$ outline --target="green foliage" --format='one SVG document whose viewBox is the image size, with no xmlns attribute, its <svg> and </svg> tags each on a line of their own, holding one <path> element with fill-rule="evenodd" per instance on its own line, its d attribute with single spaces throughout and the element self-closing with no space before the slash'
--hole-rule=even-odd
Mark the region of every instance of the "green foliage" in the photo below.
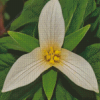
<svg viewBox="0 0 100 100">
<path fill-rule="evenodd" d="M 12 91 L 12 92 L 9 98 L 7 99 L 10 100 L 23 100 L 29 97 L 33 98 L 30 96 L 33 96 L 33 93 L 34 95 L 41 86 L 42 88 L 42 84 L 41 81 L 37 80 L 35 82 L 23 87 L 17 89 Z"/>
<path fill-rule="evenodd" d="M 0 90 L 2 89 L 4 81 L 8 72 L 10 68 L 7 68 L 2 71 L 0 71 Z M 0 93 L 0 100 L 8 100 L 9 96 L 10 96 L 11 92 L 3 93 L 1 93 L 1 90 Z M 7 64 L 6 67 L 8 67 Z M 1 67 L 1 66 L 0 65 L 0 67 Z"/>
<path fill-rule="evenodd" d="M 13 63 L 14 61 L 15 63 L 15 60 L 13 56 L 11 54 L 7 53 L 5 54 L 0 54 L 0 71 L 6 69 L 4 68 L 9 68 Z"/>
<path fill-rule="evenodd" d="M 96 43 L 98 44 L 94 44 L 87 47 L 86 50 L 80 55 L 82 56 L 90 63 L 94 71 L 98 81 L 99 87 L 99 92 L 100 90 L 100 43 Z M 97 100 L 100 100 L 100 93 L 98 94 L 96 94 Z"/>
<path fill-rule="evenodd" d="M 43 86 L 45 93 L 48 99 L 49 100 L 51 100 L 51 98 L 53 94 L 54 89 L 56 84 L 57 76 L 57 72 L 52 69 L 51 70 L 47 72 L 47 73 L 42 76 Z"/>
<path fill-rule="evenodd" d="M 4 14 L 4 18 L 7 20 L 11 19 L 10 18 L 9 14 L 5 12 Z"/>
<path fill-rule="evenodd" d="M 86 17 L 92 12 L 96 9 L 96 4 L 94 0 L 88 0 L 88 2 L 85 12 L 84 19 Z"/>
<path fill-rule="evenodd" d="M 32 23 L 30 23 L 26 24 L 20 32 L 34 37 L 38 37 L 37 36 L 38 27 L 36 22 Z"/>
<path fill-rule="evenodd" d="M 90 32 L 91 32 L 98 37 L 100 38 L 100 7 L 97 7 L 95 11 L 92 13 L 91 12 L 91 16 L 90 14 L 86 20 L 86 23 L 90 23 L 91 25 Z M 95 33 L 96 34 L 94 34 L 94 33 Z"/>
<path fill-rule="evenodd" d="M 7 53 L 8 51 L 8 49 L 18 50 L 21 51 L 25 51 L 22 47 L 17 44 L 9 35 L 8 37 L 4 37 L 0 39 L 0 53 Z"/>
<path fill-rule="evenodd" d="M 32 51 L 34 49 L 39 46 L 38 40 L 33 37 L 29 36 L 28 35 L 17 32 L 9 31 L 8 33 L 16 42 L 28 52 Z"/>
<path fill-rule="evenodd" d="M 2 89 L 4 81 L 5 80 L 6 76 L 11 66 L 15 62 L 15 59 L 14 56 L 11 55 L 11 54 L 8 53 L 2 53 L 3 50 L 4 50 L 4 48 L 0 48 L 1 51 L 0 51 L 0 90 Z M 9 96 L 10 96 L 11 92 L 7 92 L 7 93 L 1 93 L 1 91 L 0 91 L 0 100 L 8 100 Z M 2 43 L 0 42 L 0 46 Z M 8 48 L 6 48 L 6 52 Z M 3 40 L 3 38 L 2 39 Z M 4 40 L 5 40 L 5 39 Z M 6 43 L 5 43 L 6 44 Z M 6 45 L 7 46 L 7 45 Z M 1 53 L 2 53 L 2 54 Z"/>
<path fill-rule="evenodd" d="M 1 2 L 4 6 L 5 5 L 7 1 L 8 1 L 10 0 L 1 0 Z"/>
<path fill-rule="evenodd" d="M 33 99 L 31 100 L 45 100 L 45 99 L 43 95 L 43 91 L 41 87 L 40 87 L 34 95 Z"/>
<path fill-rule="evenodd" d="M 96 0 L 96 3 L 99 4 L 100 4 L 100 0 Z"/>
<path fill-rule="evenodd" d="M 14 21 L 13 22 L 11 25 L 10 30 L 15 30 L 20 27 L 31 22 L 38 22 L 38 19 L 41 11 L 43 7 L 47 1 L 48 0 L 28 0 L 25 4 L 22 12 L 20 16 Z"/>
<path fill-rule="evenodd" d="M 88 30 L 89 30 L 90 26 L 91 25 L 88 25 L 75 32 L 70 34 L 69 35 L 65 37 L 63 46 L 66 50 L 67 49 L 71 51 L 75 48 L 85 35 Z"/>
<path fill-rule="evenodd" d="M 59 79 L 56 89 L 56 99 L 59 100 L 77 100 L 79 99 L 75 98 L 65 89 Z"/>
</svg>

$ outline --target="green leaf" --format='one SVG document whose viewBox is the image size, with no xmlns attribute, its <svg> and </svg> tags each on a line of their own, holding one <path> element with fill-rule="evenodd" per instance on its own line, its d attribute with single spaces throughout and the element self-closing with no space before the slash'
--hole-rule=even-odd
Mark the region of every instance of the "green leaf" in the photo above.
<svg viewBox="0 0 100 100">
<path fill-rule="evenodd" d="M 1 90 L 3 86 L 4 82 L 4 81 L 9 70 L 11 66 L 15 61 L 15 59 L 11 54 L 7 53 L 5 54 L 0 54 L 0 100 L 8 100 L 9 96 L 10 96 L 11 92 L 3 93 L 1 93 Z"/>
<path fill-rule="evenodd" d="M 6 37 L 0 38 L 0 53 L 7 53 L 8 49 L 18 50 L 21 51 L 25 51 L 22 47 L 15 42 L 9 35 L 8 37 Z"/>
<path fill-rule="evenodd" d="M 38 26 L 36 22 L 32 23 L 30 23 L 26 24 L 22 30 L 19 32 L 26 34 L 37 38 L 38 28 Z"/>
<path fill-rule="evenodd" d="M 43 91 L 41 87 L 40 87 L 34 95 L 33 99 L 31 100 L 45 100 L 43 95 Z"/>
<path fill-rule="evenodd" d="M 80 54 L 82 55 L 80 56 L 83 56 L 91 65 L 94 71 L 97 78 L 97 79 L 99 86 L 99 92 L 100 90 L 100 43 L 96 43 L 98 44 L 95 44 L 88 46 L 84 52 Z M 99 94 L 96 94 L 97 100 L 100 100 L 100 91 Z"/>
<path fill-rule="evenodd" d="M 94 44 L 87 47 L 83 53 L 81 53 L 81 57 L 82 56 L 88 61 L 90 61 L 88 62 L 92 65 L 96 63 L 96 62 L 100 62 L 99 59 L 100 61 L 100 54 L 99 56 L 100 50 L 100 43 L 96 43 L 98 44 Z"/>
<path fill-rule="evenodd" d="M 96 4 L 95 0 L 88 0 L 88 2 L 85 12 L 84 19 L 86 17 L 96 9 Z"/>
<path fill-rule="evenodd" d="M 97 37 L 100 38 L 100 7 L 98 7 L 94 10 L 96 11 L 92 11 L 94 12 L 90 14 L 87 18 L 85 22 L 86 22 L 87 25 L 87 23 L 91 24 L 90 32 L 93 32 L 91 33 Z M 97 35 L 95 35 L 95 34 L 96 34 Z"/>
<path fill-rule="evenodd" d="M 50 70 L 46 73 L 42 75 L 43 87 L 43 88 L 48 99 L 49 100 L 51 100 L 51 98 L 53 94 L 54 89 L 56 84 L 57 76 L 57 72 L 52 69 Z"/>
<path fill-rule="evenodd" d="M 12 67 L 11 66 L 15 61 L 14 57 L 10 54 L 8 53 L 4 54 L 0 54 L 0 71 L 5 69 L 6 68 Z"/>
<path fill-rule="evenodd" d="M 57 84 L 56 91 L 56 100 L 77 100 L 79 99 L 75 98 L 65 89 L 60 81 L 60 79 Z"/>
<path fill-rule="evenodd" d="M 10 68 L 7 68 L 2 71 L 0 71 L 0 100 L 8 100 L 9 97 L 11 93 L 12 92 L 2 93 L 1 94 L 1 90 L 5 79 L 8 72 Z"/>
<path fill-rule="evenodd" d="M 99 22 L 98 29 L 96 35 L 99 39 L 100 37 L 100 24 Z M 100 15 L 99 18 L 100 20 Z"/>
<path fill-rule="evenodd" d="M 94 20 L 90 23 L 91 25 L 91 29 L 90 27 L 92 33 L 96 28 L 100 22 L 99 18 L 100 20 L 100 7 L 95 8 L 97 9 L 87 18 L 89 19 L 93 18 Z"/>
<path fill-rule="evenodd" d="M 96 0 L 96 3 L 99 4 L 100 4 L 100 0 Z"/>
<path fill-rule="evenodd" d="M 62 10 L 65 22 L 66 34 L 67 35 L 74 32 L 74 31 L 78 30 L 83 22 L 83 20 L 85 12 L 88 2 L 88 0 L 83 0 L 85 1 L 81 0 L 60 0 L 61 6 L 62 6 Z"/>
<path fill-rule="evenodd" d="M 10 31 L 15 30 L 20 27 L 31 22 L 38 22 L 38 19 L 41 11 L 44 5 L 47 1 L 45 0 L 28 0 L 24 5 L 23 11 L 22 12 L 20 16 L 15 20 L 13 22 L 11 25 L 10 30 L 12 30 Z"/>
<path fill-rule="evenodd" d="M 28 35 L 17 32 L 9 31 L 8 33 L 18 44 L 28 52 L 32 51 L 34 49 L 39 46 L 39 44 L 38 40 L 33 37 L 32 37 Z"/>
<path fill-rule="evenodd" d="M 88 30 L 89 30 L 90 26 L 91 25 L 88 25 L 84 27 L 73 33 L 72 33 L 65 37 L 63 46 L 64 48 L 69 50 L 72 51 L 79 43 L 85 35 Z"/>
</svg>

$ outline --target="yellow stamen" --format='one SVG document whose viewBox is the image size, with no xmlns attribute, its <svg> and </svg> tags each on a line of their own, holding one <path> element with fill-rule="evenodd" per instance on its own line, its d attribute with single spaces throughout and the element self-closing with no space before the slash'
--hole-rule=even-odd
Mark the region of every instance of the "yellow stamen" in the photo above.
<svg viewBox="0 0 100 100">
<path fill-rule="evenodd" d="M 58 61 L 57 62 L 60 60 L 59 57 L 55 56 L 54 57 L 54 61 Z"/>
<path fill-rule="evenodd" d="M 49 54 L 52 54 L 54 52 L 53 47 L 50 47 L 50 51 Z"/>
<path fill-rule="evenodd" d="M 60 60 L 61 51 L 57 50 L 54 50 L 53 47 L 49 47 L 51 48 L 47 51 L 44 51 L 44 56 L 45 60 L 49 62 L 51 64 L 58 63 Z"/>
<path fill-rule="evenodd" d="M 47 55 L 46 58 L 46 60 L 50 60 L 51 56 L 50 58 L 50 55 Z"/>
<path fill-rule="evenodd" d="M 47 56 L 48 54 L 48 52 L 46 51 L 44 51 L 45 54 L 43 55 Z"/>
<path fill-rule="evenodd" d="M 54 54 L 51 54 L 51 59 L 53 59 L 54 58 Z"/>
<path fill-rule="evenodd" d="M 52 58 L 49 62 L 52 64 L 54 64 L 54 60 Z"/>
<path fill-rule="evenodd" d="M 59 55 L 61 52 L 62 51 L 56 50 L 55 53 L 55 55 Z"/>
</svg>

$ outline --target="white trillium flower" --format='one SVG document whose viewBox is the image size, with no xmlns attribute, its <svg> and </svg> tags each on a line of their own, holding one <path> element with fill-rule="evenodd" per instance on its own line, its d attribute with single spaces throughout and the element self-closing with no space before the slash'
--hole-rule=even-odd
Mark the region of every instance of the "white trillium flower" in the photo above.
<svg viewBox="0 0 100 100">
<path fill-rule="evenodd" d="M 84 59 L 80 56 L 76 54 L 65 49 L 61 48 L 63 44 L 65 32 L 65 26 L 61 8 L 60 4 L 58 0 L 51 0 L 43 8 L 39 18 L 39 26 L 38 24 L 39 31 L 39 35 L 40 47 L 38 47 L 31 52 L 22 56 L 14 63 L 7 76 L 5 80 L 2 92 L 6 92 L 17 88 L 23 86 L 27 85 L 32 82 L 36 80 L 42 73 L 53 66 L 58 69 L 63 73 L 72 81 L 79 86 L 88 90 L 94 91 L 98 93 L 99 92 L 96 77 L 90 64 Z"/>
</svg>

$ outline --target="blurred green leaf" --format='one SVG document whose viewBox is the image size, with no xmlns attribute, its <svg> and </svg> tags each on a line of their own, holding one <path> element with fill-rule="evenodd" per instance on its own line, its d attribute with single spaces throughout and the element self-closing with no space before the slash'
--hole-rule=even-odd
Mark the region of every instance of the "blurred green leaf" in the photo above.
<svg viewBox="0 0 100 100">
<path fill-rule="evenodd" d="M 63 46 L 64 48 L 69 50 L 72 51 L 79 43 L 85 35 L 88 30 L 89 30 L 90 26 L 91 25 L 88 25 L 84 27 L 73 33 L 72 33 L 65 37 Z"/>
<path fill-rule="evenodd" d="M 57 83 L 56 92 L 56 100 L 77 100 L 79 99 L 75 98 L 65 89 L 60 81 L 60 79 Z"/>
<path fill-rule="evenodd" d="M 0 53 L 7 53 L 8 49 L 18 50 L 21 51 L 25 51 L 22 47 L 15 42 L 9 35 L 8 37 L 6 37 L 0 38 Z"/>
<path fill-rule="evenodd" d="M 80 54 L 82 55 L 80 56 L 83 56 L 91 65 L 94 71 L 97 78 L 97 79 L 99 86 L 99 92 L 100 90 L 100 43 L 96 43 L 98 44 L 95 44 L 88 46 L 84 52 Z M 100 100 L 100 91 L 99 94 L 96 94 L 97 100 Z"/>
<path fill-rule="evenodd" d="M 99 94 L 96 94 L 96 98 L 97 100 L 100 100 L 100 93 Z M 99 91 L 100 91 L 100 85 L 99 85 Z M 99 71 L 100 71 L 100 68 L 99 68 Z M 100 63 L 99 64 L 100 65 Z M 100 84 L 100 83 L 99 84 Z"/>
<path fill-rule="evenodd" d="M 96 0 L 96 3 L 99 4 L 100 4 L 100 0 Z"/>
<path fill-rule="evenodd" d="M 38 40 L 33 37 L 32 37 L 28 35 L 17 32 L 9 31 L 8 33 L 16 42 L 28 52 L 32 51 L 34 49 L 39 46 L 39 44 Z"/>
<path fill-rule="evenodd" d="M 4 6 L 6 2 L 10 0 L 1 0 L 1 2 Z"/>
<path fill-rule="evenodd" d="M 57 76 L 57 72 L 52 69 L 46 73 L 42 75 L 43 87 L 43 88 L 48 99 L 49 100 L 51 100 L 51 98 L 53 94 L 54 89 L 56 84 Z"/>
<path fill-rule="evenodd" d="M 7 20 L 10 20 L 10 16 L 6 11 L 4 14 L 4 18 Z"/>
</svg>

